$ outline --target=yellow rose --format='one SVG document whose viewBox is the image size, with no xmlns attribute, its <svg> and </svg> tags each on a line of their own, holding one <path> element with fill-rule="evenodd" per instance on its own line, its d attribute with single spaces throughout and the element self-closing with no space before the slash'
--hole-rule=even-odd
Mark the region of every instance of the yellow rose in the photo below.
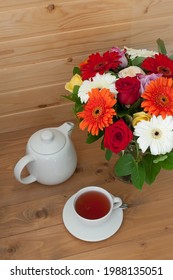
<svg viewBox="0 0 173 280">
<path fill-rule="evenodd" d="M 75 85 L 80 86 L 82 83 L 82 79 L 80 75 L 76 74 L 75 74 L 70 81 L 71 82 L 67 82 L 65 85 L 65 89 L 72 93 L 74 88 L 74 86 L 77 86 Z"/>
<path fill-rule="evenodd" d="M 148 121 L 151 119 L 151 115 L 148 114 L 144 112 L 139 112 L 134 114 L 133 115 L 132 125 L 134 126 L 138 124 L 137 123 L 143 120 Z"/>
</svg>

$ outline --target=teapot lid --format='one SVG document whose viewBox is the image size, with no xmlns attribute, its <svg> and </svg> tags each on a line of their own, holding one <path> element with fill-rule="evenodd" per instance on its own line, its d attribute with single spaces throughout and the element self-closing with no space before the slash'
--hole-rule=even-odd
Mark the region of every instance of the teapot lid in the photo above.
<svg viewBox="0 0 173 280">
<path fill-rule="evenodd" d="M 64 146 L 66 142 L 66 138 L 64 134 L 56 129 L 51 129 L 53 128 L 49 129 L 43 129 L 36 132 L 32 135 L 29 142 L 32 149 L 36 152 L 40 154 L 46 155 L 50 155 L 51 154 L 56 153 L 61 150 Z"/>
</svg>

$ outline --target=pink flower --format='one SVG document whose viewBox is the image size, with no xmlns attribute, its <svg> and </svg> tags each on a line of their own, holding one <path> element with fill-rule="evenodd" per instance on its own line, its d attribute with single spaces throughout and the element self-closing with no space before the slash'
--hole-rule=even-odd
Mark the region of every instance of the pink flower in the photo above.
<svg viewBox="0 0 173 280">
<path fill-rule="evenodd" d="M 138 74 L 137 73 L 137 77 L 141 84 L 140 89 L 140 90 L 141 95 L 145 90 L 145 88 L 151 81 L 156 79 L 162 76 L 162 74 L 157 74 L 154 73 L 146 75 Z"/>
<path fill-rule="evenodd" d="M 126 51 L 125 49 L 121 50 L 120 48 L 116 47 L 112 47 L 110 50 L 110 52 L 117 52 L 120 56 L 119 61 L 121 62 L 120 66 L 124 68 L 125 67 L 128 65 L 128 61 L 125 55 Z"/>
</svg>

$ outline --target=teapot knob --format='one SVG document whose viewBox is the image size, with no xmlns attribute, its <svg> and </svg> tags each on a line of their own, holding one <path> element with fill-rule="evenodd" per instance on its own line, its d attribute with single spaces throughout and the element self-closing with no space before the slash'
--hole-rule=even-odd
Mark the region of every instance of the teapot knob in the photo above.
<svg viewBox="0 0 173 280">
<path fill-rule="evenodd" d="M 51 142 L 53 140 L 54 136 L 53 132 L 49 130 L 47 130 L 43 131 L 43 133 L 41 135 L 41 140 L 45 142 Z"/>
</svg>

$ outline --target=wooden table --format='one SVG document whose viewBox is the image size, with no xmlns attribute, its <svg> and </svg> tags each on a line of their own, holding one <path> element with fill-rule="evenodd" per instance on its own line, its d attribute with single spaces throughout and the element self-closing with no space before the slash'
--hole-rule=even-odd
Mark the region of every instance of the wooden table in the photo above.
<svg viewBox="0 0 173 280">
<path fill-rule="evenodd" d="M 99 142 L 90 145 L 85 143 L 85 138 L 86 134 L 75 127 L 72 137 L 78 156 L 78 163 L 77 168 L 73 176 L 67 181 L 62 184 L 53 186 L 45 186 L 38 183 L 34 183 L 29 185 L 23 185 L 16 181 L 13 175 L 13 169 L 16 163 L 25 153 L 25 146 L 28 139 L 34 132 L 43 127 L 37 127 L 9 133 L 1 134 L 0 139 L 0 258 L 5 260 L 34 259 L 89 260 L 100 259 L 125 259 L 129 260 L 134 259 L 173 259 L 173 171 L 162 171 L 159 175 L 155 183 L 151 186 L 145 185 L 141 193 L 131 185 L 124 183 L 113 177 L 113 166 L 117 156 L 109 162 L 105 161 L 104 153 L 100 148 Z M 90 242 L 82 241 L 72 236 L 66 229 L 62 220 L 62 210 L 67 200 L 79 189 L 89 185 L 96 185 L 104 188 L 113 194 L 121 197 L 129 206 L 128 210 L 124 210 L 124 218 L 123 223 L 118 232 L 111 237 L 103 241 L 97 242 Z"/>
</svg>

